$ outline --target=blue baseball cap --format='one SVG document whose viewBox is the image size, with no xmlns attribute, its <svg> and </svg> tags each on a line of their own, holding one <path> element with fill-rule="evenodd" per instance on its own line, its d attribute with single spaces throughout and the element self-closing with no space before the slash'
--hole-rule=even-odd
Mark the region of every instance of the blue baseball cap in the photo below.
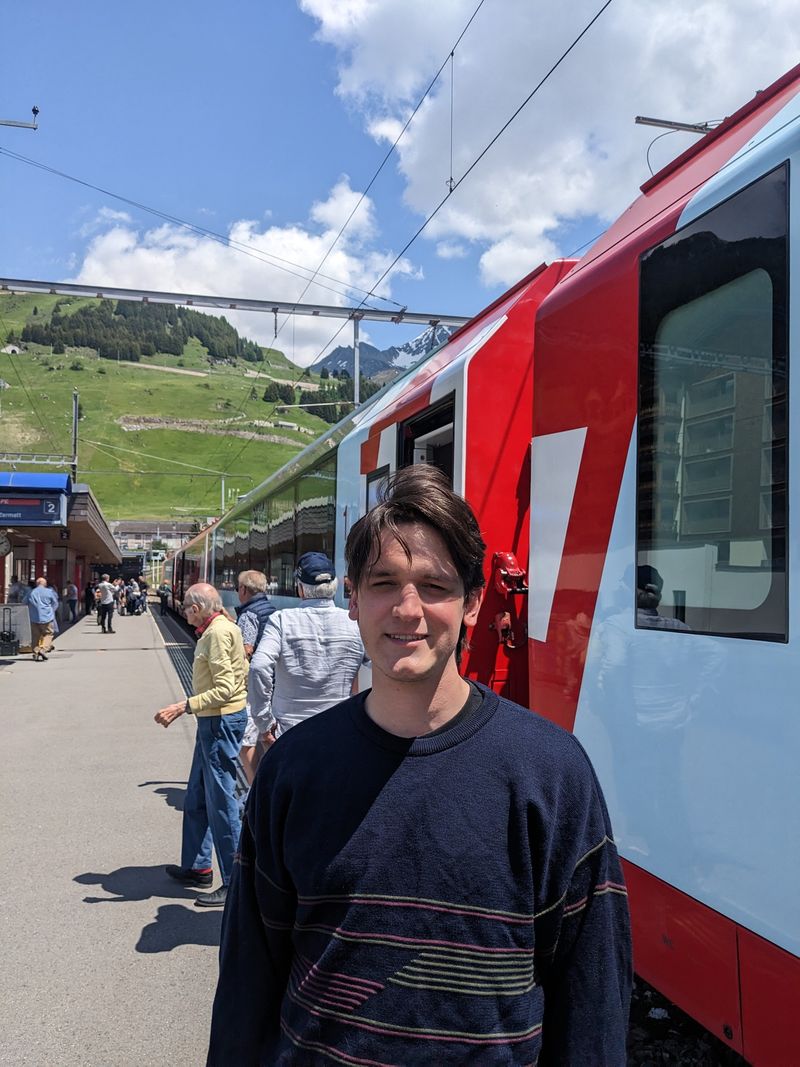
<svg viewBox="0 0 800 1067">
<path fill-rule="evenodd" d="M 332 561 L 324 553 L 316 552 L 309 552 L 300 557 L 295 573 L 296 580 L 308 585 L 313 585 L 331 581 L 335 576 L 335 570 Z"/>
</svg>

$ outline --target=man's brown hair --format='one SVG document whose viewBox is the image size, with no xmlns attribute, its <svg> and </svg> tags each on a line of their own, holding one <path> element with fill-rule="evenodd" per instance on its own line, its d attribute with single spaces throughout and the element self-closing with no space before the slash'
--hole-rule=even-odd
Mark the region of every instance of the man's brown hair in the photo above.
<svg viewBox="0 0 800 1067">
<path fill-rule="evenodd" d="M 398 470 L 386 480 L 380 492 L 378 503 L 350 529 L 345 548 L 345 558 L 348 578 L 355 589 L 380 559 L 381 534 L 386 530 L 396 539 L 410 562 L 412 553 L 399 528 L 402 524 L 417 523 L 429 526 L 439 534 L 446 545 L 463 586 L 465 601 L 484 586 L 483 566 L 485 546 L 476 517 L 467 501 L 454 492 L 446 476 L 437 468 L 424 463 Z M 457 652 L 457 661 L 466 643 L 466 628 L 462 625 Z"/>
</svg>

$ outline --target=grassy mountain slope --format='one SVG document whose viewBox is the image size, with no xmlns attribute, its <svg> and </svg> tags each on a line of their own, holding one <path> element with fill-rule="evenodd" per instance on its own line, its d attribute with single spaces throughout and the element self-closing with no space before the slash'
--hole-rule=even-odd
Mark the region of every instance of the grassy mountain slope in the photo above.
<svg viewBox="0 0 800 1067">
<path fill-rule="evenodd" d="M 53 355 L 47 345 L 30 345 L 18 355 L 0 354 L 0 376 L 10 388 L 0 390 L 0 450 L 69 453 L 71 445 L 71 398 L 73 389 L 79 390 L 82 416 L 79 425 L 79 479 L 89 483 L 108 518 L 168 518 L 213 516 L 220 511 L 220 480 L 169 461 L 231 472 L 226 482 L 229 498 L 252 488 L 328 428 L 322 420 L 297 408 L 280 415 L 262 397 L 268 378 L 294 382 L 302 373 L 280 352 L 267 349 L 262 363 L 209 364 L 205 350 L 196 338 L 190 338 L 180 356 L 157 355 L 143 358 L 139 365 L 98 358 L 93 350 L 68 348 L 66 354 Z M 0 348 L 5 345 L 9 334 L 18 335 L 27 322 L 41 322 L 51 313 L 58 297 L 38 296 L 0 296 Z M 279 420 L 296 424 L 297 429 L 260 424 Z M 91 301 L 76 301 L 65 306 L 62 299 L 61 314 Z M 259 439 L 246 440 L 249 433 L 259 434 Z M 56 469 L 30 466 L 30 470 Z"/>
</svg>

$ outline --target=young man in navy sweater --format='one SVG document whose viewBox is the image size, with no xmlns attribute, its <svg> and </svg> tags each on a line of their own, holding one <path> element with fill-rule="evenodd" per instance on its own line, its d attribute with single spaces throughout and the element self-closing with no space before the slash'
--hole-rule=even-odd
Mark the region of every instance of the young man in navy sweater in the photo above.
<svg viewBox="0 0 800 1067">
<path fill-rule="evenodd" d="M 345 548 L 352 591 L 350 606 L 373 666 L 373 688 L 305 721 L 278 740 L 262 762 L 250 796 L 225 917 L 208 1062 L 213 1067 L 352 1065 L 559 1065 L 563 1067 L 623 1067 L 631 980 L 629 926 L 624 884 L 602 795 L 588 759 L 573 735 L 459 676 L 459 654 L 482 601 L 484 546 L 474 514 L 435 468 L 417 466 L 396 473 L 379 504 L 352 528 Z"/>
</svg>

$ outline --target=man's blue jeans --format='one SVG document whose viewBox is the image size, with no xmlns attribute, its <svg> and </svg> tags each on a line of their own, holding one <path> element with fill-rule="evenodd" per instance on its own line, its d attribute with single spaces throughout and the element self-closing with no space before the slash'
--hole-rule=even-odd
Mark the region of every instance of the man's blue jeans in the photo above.
<svg viewBox="0 0 800 1067">
<path fill-rule="evenodd" d="M 198 716 L 196 741 L 184 804 L 181 867 L 193 869 L 209 869 L 212 864 L 212 842 L 216 852 L 223 884 L 228 885 L 231 877 L 235 852 L 238 846 L 241 823 L 239 807 L 235 798 L 236 762 L 247 721 L 246 708 L 236 713 L 219 716 Z"/>
</svg>

